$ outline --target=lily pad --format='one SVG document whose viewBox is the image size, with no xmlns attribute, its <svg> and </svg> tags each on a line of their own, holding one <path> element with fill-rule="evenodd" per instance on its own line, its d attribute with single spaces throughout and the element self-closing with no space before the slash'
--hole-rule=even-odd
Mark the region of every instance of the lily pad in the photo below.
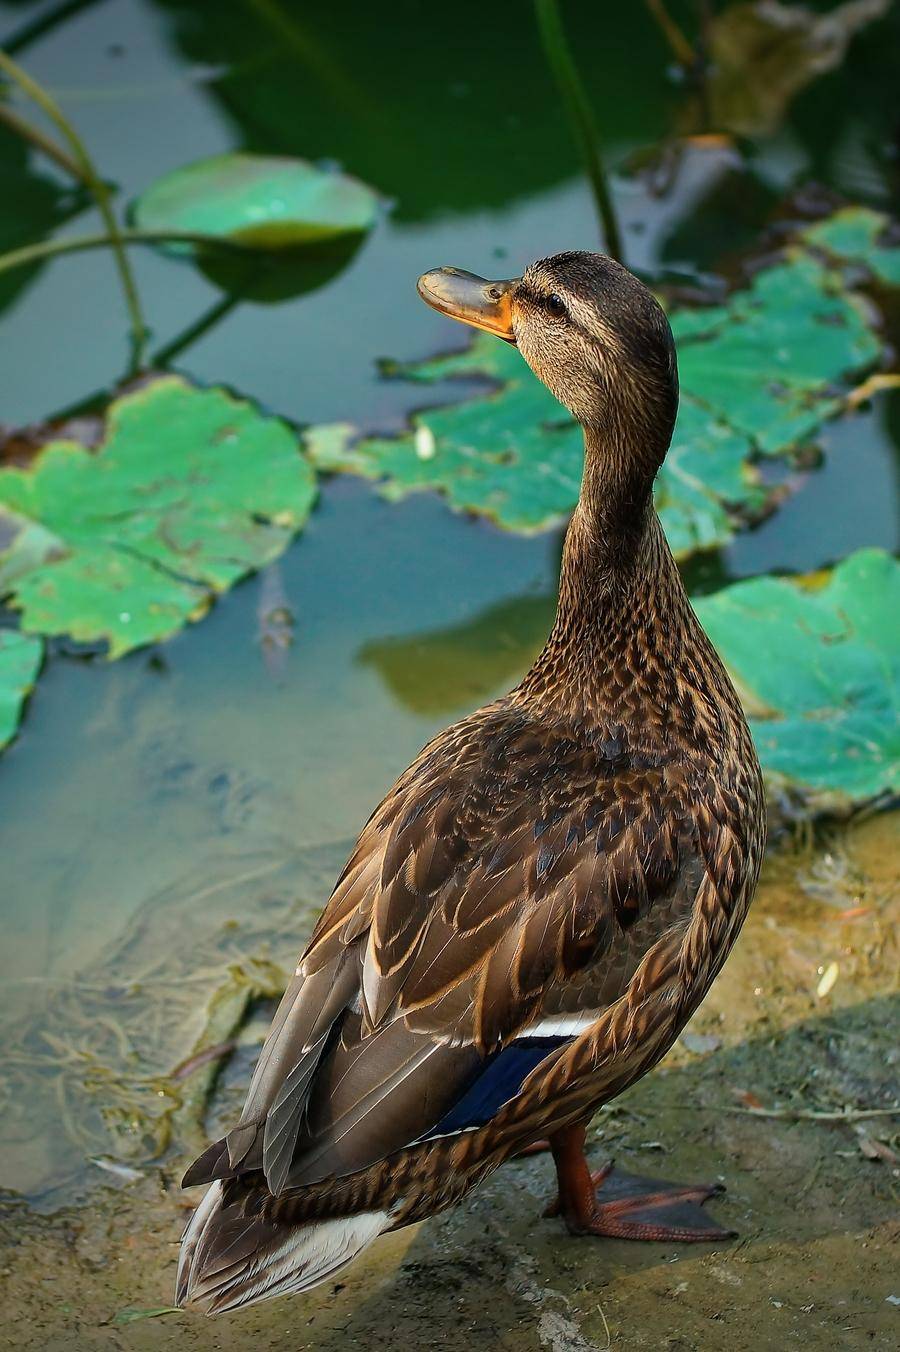
<svg viewBox="0 0 900 1352">
<path fill-rule="evenodd" d="M 13 737 L 19 724 L 23 704 L 35 681 L 43 656 L 43 645 L 40 639 L 14 630 L 0 629 L 0 748 L 4 747 Z"/>
<path fill-rule="evenodd" d="M 896 229 L 885 215 L 869 208 L 859 207 L 847 207 L 804 231 L 803 237 L 806 242 L 839 260 L 863 265 L 880 281 L 890 286 L 900 286 L 900 251 Z"/>
<path fill-rule="evenodd" d="M 721 306 L 699 310 L 678 309 L 671 317 L 678 347 L 682 397 L 672 448 L 656 483 L 656 502 L 673 550 L 679 557 L 726 543 L 741 524 L 760 515 L 774 497 L 763 488 L 753 462 L 760 457 L 789 453 L 814 435 L 825 419 L 844 408 L 847 378 L 874 365 L 881 352 L 868 303 L 843 287 L 839 276 L 803 247 L 795 246 Z M 409 433 L 393 438 L 354 439 L 352 429 L 342 425 L 312 429 L 308 436 L 309 452 L 320 469 L 351 471 L 379 481 L 379 492 L 392 500 L 421 489 L 440 490 L 454 508 L 485 515 L 506 529 L 525 533 L 545 529 L 563 520 L 577 501 L 582 467 L 582 432 L 526 366 L 516 350 L 479 333 L 463 353 L 391 369 L 394 375 L 427 383 L 461 376 L 490 382 L 493 387 L 459 403 L 414 414 Z"/>
<path fill-rule="evenodd" d="M 802 249 L 794 249 L 784 261 L 758 272 L 748 288 L 735 292 L 726 305 L 704 310 L 681 310 L 671 317 L 678 350 L 679 373 L 683 389 L 706 409 L 716 412 L 733 430 L 746 436 L 755 450 L 764 455 L 782 454 L 815 435 L 824 420 L 842 408 L 841 379 L 871 366 L 881 354 L 881 345 L 872 328 L 872 317 L 866 302 L 841 287 L 840 279 Z"/>
<path fill-rule="evenodd" d="M 360 181 L 336 171 L 327 171 L 298 158 L 242 153 L 228 153 L 196 161 L 160 178 L 137 199 L 131 212 L 135 223 L 141 229 L 194 232 L 264 250 L 289 249 L 368 231 L 376 219 L 378 200 L 374 191 Z"/>
<path fill-rule="evenodd" d="M 882 550 L 860 550 L 827 572 L 794 579 L 763 577 L 737 583 L 695 603 L 701 621 L 733 674 L 749 714 L 760 759 L 774 787 L 796 791 L 822 810 L 833 810 L 900 790 L 900 633 L 896 623 L 900 608 L 900 564 Z"/>
<path fill-rule="evenodd" d="M 278 556 L 308 516 L 315 497 L 315 478 L 288 426 L 218 389 L 198 390 L 177 377 L 164 377 L 114 401 L 108 409 L 105 441 L 95 453 L 71 439 L 47 444 L 28 469 L 0 471 L 0 590 L 22 613 L 22 629 L 30 633 L 65 634 L 84 642 L 107 641 L 110 658 L 167 637 L 204 613 L 214 595 Z"/>
<path fill-rule="evenodd" d="M 402 370 L 405 376 L 437 380 L 452 375 L 486 375 L 504 381 L 499 393 L 413 416 L 413 434 L 396 438 L 354 440 L 354 428 L 344 423 L 309 428 L 305 439 L 311 459 L 323 471 L 346 471 L 379 481 L 379 493 L 395 502 L 415 490 L 438 488 L 455 509 L 485 515 L 505 529 L 525 534 L 543 530 L 564 520 L 578 500 L 583 460 L 582 433 L 513 350 L 479 334 L 466 353 Z M 729 539 L 733 529 L 728 504 L 742 504 L 746 511 L 762 509 L 767 497 L 748 461 L 748 441 L 683 397 L 676 440 L 656 483 L 657 505 L 674 552 L 681 557 Z"/>
</svg>

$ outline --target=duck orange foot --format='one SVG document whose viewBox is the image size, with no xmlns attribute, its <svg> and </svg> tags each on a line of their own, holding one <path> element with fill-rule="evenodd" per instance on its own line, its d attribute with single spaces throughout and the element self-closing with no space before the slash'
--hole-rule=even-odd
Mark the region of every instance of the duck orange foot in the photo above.
<svg viewBox="0 0 900 1352">
<path fill-rule="evenodd" d="M 683 1243 L 720 1241 L 736 1237 L 734 1231 L 720 1226 L 702 1210 L 703 1203 L 725 1191 L 722 1185 L 679 1185 L 614 1170 L 611 1162 L 592 1174 L 584 1155 L 584 1127 L 573 1127 L 551 1136 L 550 1143 L 557 1169 L 559 1196 L 543 1213 L 548 1216 L 562 1215 L 570 1232 L 576 1235 L 593 1235 L 623 1239 Z"/>
</svg>

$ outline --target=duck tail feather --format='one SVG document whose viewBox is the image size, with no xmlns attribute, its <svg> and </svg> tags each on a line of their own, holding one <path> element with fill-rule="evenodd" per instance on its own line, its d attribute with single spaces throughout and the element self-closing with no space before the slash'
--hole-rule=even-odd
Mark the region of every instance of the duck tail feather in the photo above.
<svg viewBox="0 0 900 1352">
<path fill-rule="evenodd" d="M 347 1216 L 291 1222 L 266 1213 L 266 1203 L 272 1199 L 267 1189 L 259 1185 L 213 1182 L 189 1221 L 183 1237 L 176 1281 L 176 1303 L 210 1314 L 225 1312 L 279 1295 L 306 1291 L 342 1270 L 390 1224 L 387 1211 L 369 1211 Z"/>
</svg>

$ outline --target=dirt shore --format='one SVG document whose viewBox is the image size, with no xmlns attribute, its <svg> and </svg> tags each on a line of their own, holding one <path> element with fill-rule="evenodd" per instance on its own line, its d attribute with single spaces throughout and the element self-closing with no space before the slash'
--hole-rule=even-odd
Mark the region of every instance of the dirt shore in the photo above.
<svg viewBox="0 0 900 1352">
<path fill-rule="evenodd" d="M 677 1179 L 724 1179 L 728 1192 L 713 1208 L 741 1237 L 723 1247 L 646 1245 L 569 1238 L 558 1221 L 540 1218 L 553 1181 L 549 1160 L 540 1157 L 507 1166 L 457 1211 L 383 1240 L 338 1282 L 311 1294 L 212 1320 L 169 1311 L 178 1238 L 190 1200 L 178 1190 L 176 1159 L 94 1189 L 89 1204 L 42 1216 L 10 1197 L 0 1226 L 4 1315 L 0 1346 L 49 1352 L 65 1349 L 277 1349 L 500 1348 L 578 1352 L 605 1348 L 752 1349 L 894 1348 L 900 1331 L 898 1119 L 879 1111 L 897 1102 L 899 1055 L 897 1041 L 897 814 L 888 814 L 821 839 L 815 848 L 784 847 L 773 853 L 741 942 L 699 1015 L 663 1067 L 595 1119 L 593 1154 L 598 1163 L 611 1155 L 635 1171 Z"/>
</svg>

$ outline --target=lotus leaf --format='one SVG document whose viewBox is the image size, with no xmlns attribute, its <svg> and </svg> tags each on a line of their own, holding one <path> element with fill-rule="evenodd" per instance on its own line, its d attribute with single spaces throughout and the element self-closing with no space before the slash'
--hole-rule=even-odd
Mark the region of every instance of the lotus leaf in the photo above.
<svg viewBox="0 0 900 1352">
<path fill-rule="evenodd" d="M 847 207 L 806 230 L 803 237 L 808 243 L 839 259 L 864 265 L 881 281 L 890 286 L 900 286 L 900 254 L 895 231 L 892 244 L 887 237 L 891 227 L 888 217 L 869 208 Z"/>
<path fill-rule="evenodd" d="M 803 247 L 793 246 L 780 261 L 758 272 L 747 288 L 736 291 L 724 306 L 675 310 L 671 319 L 678 345 L 682 398 L 673 444 L 656 484 L 656 502 L 672 547 L 679 557 L 726 543 L 742 521 L 758 516 L 772 499 L 761 484 L 753 460 L 792 451 L 815 434 L 825 419 L 844 407 L 847 378 L 872 366 L 882 351 L 867 303 L 842 285 L 839 276 Z M 465 352 L 391 369 L 394 375 L 428 384 L 456 376 L 490 381 L 492 388 L 456 403 L 414 414 L 409 432 L 398 437 L 355 439 L 346 425 L 312 429 L 308 441 L 311 457 L 322 470 L 348 470 L 379 481 L 380 491 L 391 500 L 428 487 L 444 493 L 454 508 L 483 514 L 510 531 L 537 532 L 561 521 L 573 508 L 579 491 L 582 457 L 581 432 L 511 348 L 478 333 Z"/>
<path fill-rule="evenodd" d="M 287 425 L 218 389 L 198 390 L 177 377 L 164 377 L 118 399 L 109 406 L 105 441 L 95 454 L 73 440 L 47 444 L 29 469 L 0 471 L 0 540 L 0 589 L 22 613 L 22 629 L 30 633 L 66 634 L 85 642 L 107 641 L 110 658 L 168 636 L 205 611 L 214 595 L 279 555 L 307 517 L 315 497 L 315 478 Z"/>
<path fill-rule="evenodd" d="M 43 645 L 40 639 L 14 630 L 0 628 L 0 749 L 13 738 L 18 726 L 24 701 L 34 682 L 42 659 Z"/>
<path fill-rule="evenodd" d="M 816 806 L 830 809 L 900 791 L 900 605 L 900 564 L 883 551 L 867 548 L 853 554 L 829 571 L 795 579 L 764 577 L 739 582 L 695 603 L 703 624 L 732 672 L 748 711 L 760 758 L 775 787 L 782 785 L 812 799 Z"/>
<path fill-rule="evenodd" d="M 291 248 L 367 231 L 375 222 L 378 200 L 373 190 L 360 181 L 335 171 L 327 171 L 298 158 L 229 152 L 188 164 L 160 178 L 137 199 L 132 212 L 136 226 L 149 230 L 189 231 L 266 250 Z"/>
</svg>

